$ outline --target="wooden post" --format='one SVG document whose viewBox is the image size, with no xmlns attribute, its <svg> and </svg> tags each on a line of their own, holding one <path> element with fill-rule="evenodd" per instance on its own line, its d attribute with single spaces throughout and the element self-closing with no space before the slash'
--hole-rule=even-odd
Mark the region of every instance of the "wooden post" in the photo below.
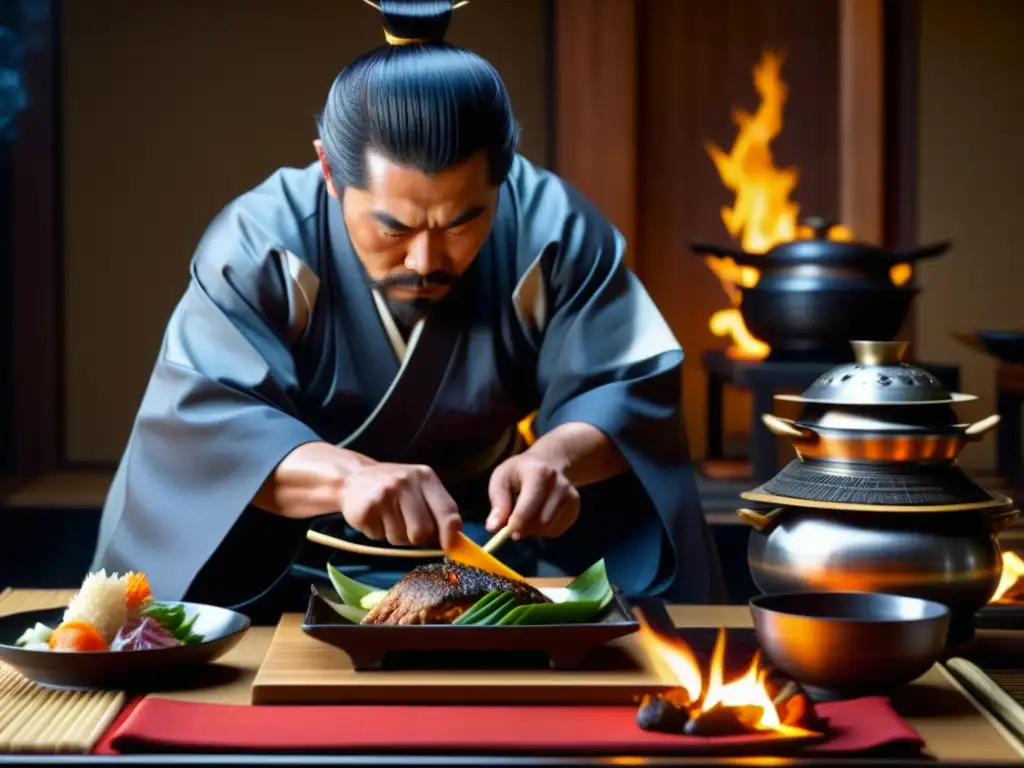
<svg viewBox="0 0 1024 768">
<path fill-rule="evenodd" d="M 638 190 L 637 125 L 637 51 L 635 3 L 628 0 L 553 0 L 554 4 L 554 156 L 553 169 L 595 204 L 623 234 L 630 246 L 626 256 L 628 265 L 635 268 L 636 226 Z"/>
<path fill-rule="evenodd" d="M 840 21 L 840 206 L 841 222 L 852 229 L 857 240 L 879 244 L 884 238 L 884 195 L 883 172 L 884 141 L 883 24 L 882 0 L 841 0 Z"/>
</svg>

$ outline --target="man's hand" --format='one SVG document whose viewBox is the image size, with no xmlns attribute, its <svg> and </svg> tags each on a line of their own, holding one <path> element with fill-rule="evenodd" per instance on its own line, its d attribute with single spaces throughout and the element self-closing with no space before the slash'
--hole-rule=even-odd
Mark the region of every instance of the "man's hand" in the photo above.
<svg viewBox="0 0 1024 768">
<path fill-rule="evenodd" d="M 423 544 L 439 539 L 443 549 L 461 526 L 461 520 L 455 503 L 432 470 L 425 466 L 379 463 L 364 455 L 322 442 L 312 442 L 296 448 L 275 468 L 254 497 L 253 503 L 263 510 L 293 519 L 306 519 L 340 511 L 350 525 L 373 539 L 386 539 L 394 545 Z"/>
<path fill-rule="evenodd" d="M 555 463 L 532 455 L 528 452 L 509 458 L 495 469 L 490 479 L 489 492 L 492 509 L 486 523 L 487 530 L 494 532 L 503 527 L 507 520 L 514 540 L 534 536 L 554 538 L 565 533 L 578 518 L 580 507 L 580 498 L 577 490 Z"/>
<path fill-rule="evenodd" d="M 362 467 L 345 479 L 340 492 L 340 506 L 343 516 L 349 524 L 373 540 L 385 539 L 393 545 L 424 544 L 439 539 L 443 550 L 462 525 L 456 504 L 431 468 L 427 466 L 385 463 L 372 463 Z"/>
</svg>

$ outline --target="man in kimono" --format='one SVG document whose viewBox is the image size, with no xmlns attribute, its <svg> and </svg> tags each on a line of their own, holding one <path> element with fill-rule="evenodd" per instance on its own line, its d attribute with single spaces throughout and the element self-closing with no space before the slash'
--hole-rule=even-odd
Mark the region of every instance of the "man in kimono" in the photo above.
<svg viewBox="0 0 1024 768">
<path fill-rule="evenodd" d="M 514 534 L 499 556 L 527 575 L 546 564 L 571 576 L 604 557 L 613 582 L 625 591 L 700 603 L 720 597 L 718 566 L 687 456 L 680 406 L 682 351 L 643 287 L 624 264 L 624 239 L 596 209 L 562 181 L 516 154 L 518 131 L 504 84 L 489 63 L 465 50 L 443 44 L 451 3 L 381 2 L 388 44 L 359 58 L 335 79 L 319 120 L 318 161 L 303 169 L 281 169 L 219 213 L 198 245 L 185 294 L 171 316 L 159 355 L 104 510 L 94 568 L 145 571 L 157 596 L 236 606 L 252 615 L 299 608 L 308 595 L 309 569 L 297 555 L 309 526 L 397 546 L 446 543 L 459 528 L 479 541 L 508 523 Z M 385 586 L 397 579 L 396 560 L 333 556 L 352 576 Z M 527 446 L 516 424 L 533 412 L 534 441 Z M 319 575 L 330 553 L 305 549 Z"/>
</svg>

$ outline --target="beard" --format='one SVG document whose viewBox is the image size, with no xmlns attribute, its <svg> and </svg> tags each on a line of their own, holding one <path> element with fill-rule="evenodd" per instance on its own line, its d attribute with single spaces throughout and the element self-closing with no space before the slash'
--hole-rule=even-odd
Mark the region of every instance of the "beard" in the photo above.
<svg viewBox="0 0 1024 768">
<path fill-rule="evenodd" d="M 420 275 L 413 273 L 405 273 L 390 275 L 372 282 L 372 286 L 380 292 L 394 320 L 407 328 L 428 316 L 436 304 L 444 299 L 447 294 L 436 299 L 426 298 L 399 299 L 393 297 L 388 289 L 394 287 L 425 288 L 441 286 L 451 286 L 458 276 L 445 272 L 436 271 L 426 275 Z"/>
</svg>

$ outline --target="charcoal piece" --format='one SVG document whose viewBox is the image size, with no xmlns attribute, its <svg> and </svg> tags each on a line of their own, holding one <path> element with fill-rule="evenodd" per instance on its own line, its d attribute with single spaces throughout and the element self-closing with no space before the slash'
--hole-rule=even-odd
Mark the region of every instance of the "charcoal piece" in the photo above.
<svg viewBox="0 0 1024 768">
<path fill-rule="evenodd" d="M 638 727 L 646 731 L 669 733 L 678 735 L 684 732 L 684 727 L 689 720 L 689 713 L 683 701 L 659 694 L 652 695 L 648 694 L 643 697 L 637 713 L 636 720 Z"/>
<path fill-rule="evenodd" d="M 697 715 L 686 724 L 683 730 L 684 734 L 693 736 L 716 737 L 745 735 L 757 732 L 756 726 L 763 712 L 762 708 L 757 706 L 726 706 L 716 705 L 710 709 Z"/>
</svg>

